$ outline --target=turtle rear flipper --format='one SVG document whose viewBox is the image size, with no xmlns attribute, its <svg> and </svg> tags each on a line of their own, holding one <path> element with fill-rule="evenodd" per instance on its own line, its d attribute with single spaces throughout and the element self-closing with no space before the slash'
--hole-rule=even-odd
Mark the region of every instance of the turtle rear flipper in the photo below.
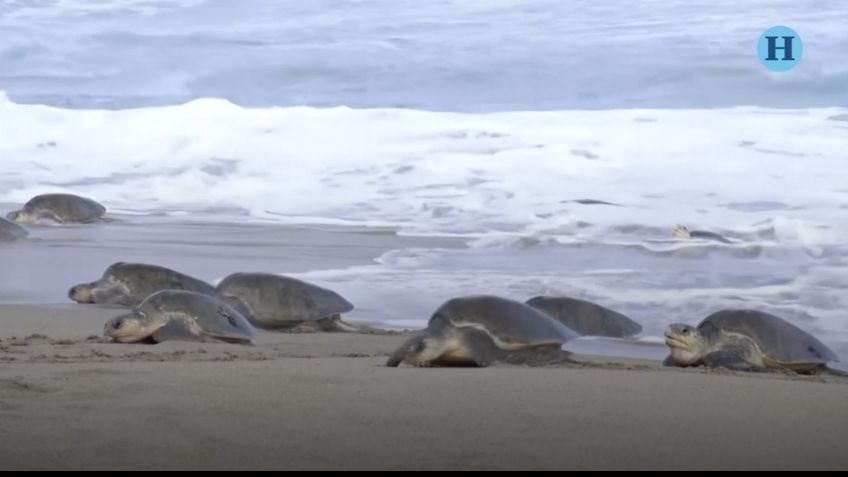
<svg viewBox="0 0 848 477">
<path fill-rule="evenodd" d="M 553 366 L 574 364 L 579 363 L 573 357 L 572 353 L 564 350 L 558 345 L 550 345 L 548 346 L 539 346 L 510 352 L 504 361 L 508 364 L 526 366 Z"/>
<path fill-rule="evenodd" d="M 386 363 L 386 367 L 398 367 L 403 361 L 406 356 L 414 346 L 420 346 L 419 344 L 427 334 L 425 333 L 419 333 L 405 342 L 391 354 Z"/>
<path fill-rule="evenodd" d="M 345 332 L 365 334 L 390 335 L 397 334 L 397 332 L 371 327 L 371 326 L 355 324 L 342 320 L 340 314 L 321 319 L 316 322 L 321 331 L 330 332 Z"/>
<path fill-rule="evenodd" d="M 824 366 L 822 366 L 818 374 L 825 376 L 848 377 L 848 372 L 843 371 Z"/>
</svg>

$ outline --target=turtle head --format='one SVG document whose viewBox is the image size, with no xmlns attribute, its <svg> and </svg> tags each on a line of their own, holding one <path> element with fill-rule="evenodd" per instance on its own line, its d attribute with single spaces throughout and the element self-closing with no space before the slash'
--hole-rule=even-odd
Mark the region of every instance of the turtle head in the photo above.
<svg viewBox="0 0 848 477">
<path fill-rule="evenodd" d="M 706 353 L 708 342 L 707 338 L 695 327 L 684 324 L 677 323 L 669 326 L 664 332 L 665 342 L 670 350 L 670 357 L 679 365 L 686 366 L 694 364 L 700 360 Z"/>
<path fill-rule="evenodd" d="M 435 336 L 427 333 L 423 333 L 411 338 L 397 349 L 389 358 L 386 365 L 392 367 L 397 367 L 402 363 L 412 366 L 428 366 L 442 356 L 446 352 L 446 348 L 443 337 Z"/>
<path fill-rule="evenodd" d="M 67 295 L 70 299 L 79 303 L 110 303 L 131 306 L 137 305 L 140 301 L 133 294 L 127 286 L 112 276 L 107 276 L 95 282 L 78 284 L 70 288 Z"/>
<path fill-rule="evenodd" d="M 677 238 L 684 239 L 690 239 L 690 232 L 688 228 L 682 225 L 678 224 L 673 227 L 672 231 L 673 235 Z"/>
<path fill-rule="evenodd" d="M 36 218 L 22 209 L 17 211 L 13 211 L 8 213 L 5 217 L 9 220 L 17 223 L 30 224 L 35 222 Z"/>
<path fill-rule="evenodd" d="M 136 310 L 130 313 L 118 316 L 111 319 L 104 325 L 104 335 L 118 342 L 125 343 L 129 343 L 142 341 L 150 337 L 158 328 L 150 323 L 142 313 Z"/>
<path fill-rule="evenodd" d="M 68 293 L 68 297 L 72 300 L 79 303 L 95 303 L 94 290 L 96 283 L 84 283 L 71 287 Z"/>
</svg>

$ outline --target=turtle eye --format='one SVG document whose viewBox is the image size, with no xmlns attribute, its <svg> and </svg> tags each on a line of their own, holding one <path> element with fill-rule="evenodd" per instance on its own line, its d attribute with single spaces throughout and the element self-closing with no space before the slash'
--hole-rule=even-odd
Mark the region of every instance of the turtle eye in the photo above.
<svg viewBox="0 0 848 477">
<path fill-rule="evenodd" d="M 691 329 L 688 327 L 683 327 L 681 330 L 681 334 L 686 335 L 687 335 L 690 333 Z"/>
<path fill-rule="evenodd" d="M 120 320 L 115 320 L 112 325 L 113 328 L 115 329 L 119 329 L 123 326 L 124 322 L 124 320 L 122 320 L 118 319 Z"/>
</svg>

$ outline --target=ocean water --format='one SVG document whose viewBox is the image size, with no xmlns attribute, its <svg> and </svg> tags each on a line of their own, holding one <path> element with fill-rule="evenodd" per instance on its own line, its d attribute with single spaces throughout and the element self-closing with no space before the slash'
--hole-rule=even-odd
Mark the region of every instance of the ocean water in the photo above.
<svg viewBox="0 0 848 477">
<path fill-rule="evenodd" d="M 381 310 L 381 318 L 400 324 L 424 324 L 426 313 L 406 314 L 402 303 L 416 303 L 419 311 L 459 293 L 498 293 L 522 299 L 541 293 L 561 293 L 595 300 L 629 314 L 645 325 L 647 339 L 656 338 L 670 321 L 694 322 L 721 307 L 752 307 L 774 312 L 814 332 L 848 356 L 848 73 L 848 2 L 731 1 L 517 1 L 332 1 L 0 0 L 0 175 L 0 203 L 19 203 L 40 192 L 64 191 L 95 197 L 116 213 L 259 222 L 389 228 L 406 235 L 441 235 L 465 238 L 467 249 L 396 249 L 364 267 L 312 271 L 297 275 L 341 290 L 365 310 Z M 767 72 L 755 56 L 756 38 L 776 23 L 793 27 L 804 39 L 804 58 L 790 73 Z M 675 240 L 670 230 L 676 223 L 725 234 L 733 243 Z"/>
<path fill-rule="evenodd" d="M 15 101 L 73 107 L 121 108 L 172 104 L 205 97 L 223 98 L 240 105 L 254 107 L 305 105 L 317 106 L 392 107 L 464 112 L 665 107 L 707 108 L 746 105 L 807 108 L 848 104 L 848 64 L 844 61 L 848 42 L 848 5 L 842 0 L 801 1 L 756 0 L 742 4 L 731 0 L 653 0 L 634 2 L 619 0 L 435 0 L 427 2 L 397 0 L 1 0 L 0 13 L 0 85 Z M 805 46 L 803 61 L 791 74 L 768 73 L 755 59 L 756 40 L 767 27 L 786 23 L 801 35 Z"/>
</svg>

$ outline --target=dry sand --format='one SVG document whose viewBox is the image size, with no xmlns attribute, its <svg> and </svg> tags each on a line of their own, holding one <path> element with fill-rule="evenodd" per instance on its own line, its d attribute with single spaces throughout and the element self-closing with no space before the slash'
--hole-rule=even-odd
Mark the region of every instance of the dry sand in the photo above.
<svg viewBox="0 0 848 477">
<path fill-rule="evenodd" d="M 114 344 L 92 336 L 115 311 L 91 306 L 0 306 L 2 337 L 0 344 L 0 469 L 820 469 L 848 469 L 848 380 L 668 369 L 651 362 L 583 358 L 591 365 L 559 368 L 494 367 L 485 369 L 383 368 L 387 355 L 404 336 L 259 333 L 256 346 L 179 343 L 152 345 Z"/>
</svg>

